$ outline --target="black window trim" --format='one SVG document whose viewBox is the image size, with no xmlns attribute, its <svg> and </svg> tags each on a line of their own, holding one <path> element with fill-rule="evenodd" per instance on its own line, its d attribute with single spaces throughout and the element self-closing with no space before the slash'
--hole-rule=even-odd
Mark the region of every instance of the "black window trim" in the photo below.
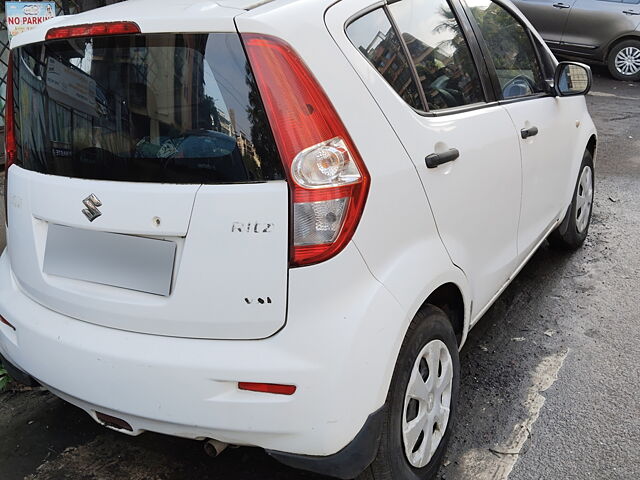
<svg viewBox="0 0 640 480">
<path fill-rule="evenodd" d="M 466 16 L 461 8 L 458 0 L 443 0 L 448 3 L 458 23 L 462 28 L 462 34 L 467 45 L 480 82 L 484 98 L 484 102 L 477 102 L 472 104 L 435 110 L 429 110 L 426 99 L 426 95 L 419 80 L 419 76 L 415 65 L 411 57 L 408 49 L 395 20 L 389 9 L 385 7 L 386 13 L 393 27 L 396 34 L 401 41 L 411 69 L 415 77 L 421 95 L 424 99 L 423 106 L 426 108 L 422 111 L 415 110 L 419 115 L 434 117 L 442 116 L 476 110 L 487 106 L 497 100 L 493 91 L 486 82 L 488 79 L 488 71 L 486 63 L 480 52 L 477 40 L 466 20 Z M 387 5 L 409 0 L 387 0 Z"/>
<path fill-rule="evenodd" d="M 485 103 L 490 104 L 495 102 L 499 99 L 495 96 L 495 92 L 491 87 L 490 70 L 480 46 L 479 42 L 468 19 L 460 0 L 448 0 L 459 24 L 462 28 L 462 32 L 470 51 L 471 55 L 476 67 L 485 97 Z"/>
<path fill-rule="evenodd" d="M 547 71 L 547 63 L 543 57 L 548 57 L 549 63 L 557 64 L 557 59 L 548 56 L 548 52 L 544 50 L 544 46 L 546 42 L 542 38 L 536 37 L 533 31 L 529 30 L 529 35 L 531 39 L 538 56 L 539 61 L 542 66 L 542 69 L 545 76 L 545 81 L 553 81 L 555 74 L 555 68 L 552 69 L 552 71 Z"/>
<path fill-rule="evenodd" d="M 402 102 L 415 113 L 424 117 L 440 117 L 473 111 L 481 109 L 494 107 L 500 104 L 490 77 L 490 69 L 477 37 L 460 0 L 447 0 L 458 22 L 461 26 L 464 37 L 469 49 L 486 101 L 472 104 L 432 111 L 428 110 L 426 96 L 420 83 L 416 68 L 412 61 L 407 47 L 399 32 L 398 27 L 387 6 L 404 0 L 381 0 L 359 11 L 347 19 L 343 27 L 344 34 L 348 38 L 347 29 L 351 24 L 375 10 L 382 9 L 390 22 L 395 34 L 401 42 L 402 48 L 410 67 L 412 78 L 418 89 L 422 104 L 425 109 L 421 110 L 416 109 L 401 98 Z M 374 65 L 367 59 L 368 63 L 375 69 Z"/>
<path fill-rule="evenodd" d="M 543 53 L 540 49 L 538 44 L 539 40 L 535 36 L 533 32 L 527 26 L 527 25 L 520 22 L 525 30 L 529 38 L 532 45 L 537 58 L 540 70 L 543 76 L 543 80 L 545 81 L 546 87 L 548 93 L 552 92 L 551 86 L 548 81 L 553 81 L 555 71 L 548 72 L 546 64 L 542 57 Z M 516 17 L 517 20 L 520 17 Z"/>
<path fill-rule="evenodd" d="M 383 10 L 392 27 L 394 33 L 398 39 L 402 50 L 408 64 L 413 81 L 417 89 L 423 107 L 422 112 L 428 113 L 429 111 L 428 102 L 424 90 L 421 85 L 418 73 L 411 56 L 409 49 L 401 35 L 401 33 L 395 19 L 392 15 L 388 7 L 389 4 L 397 3 L 398 0 L 393 1 L 387 1 L 385 7 L 384 5 Z"/>
<path fill-rule="evenodd" d="M 504 105 L 554 96 L 552 88 L 549 84 L 547 76 L 538 46 L 534 40 L 532 32 L 522 20 L 521 15 L 501 0 L 490 0 L 508 12 L 522 27 L 526 33 L 533 48 L 540 71 L 544 78 L 546 91 L 520 97 L 506 99 L 502 98 L 502 94 L 495 66 L 485 40 L 479 27 L 470 9 L 465 0 L 449 0 L 460 2 L 462 8 L 471 25 L 482 53 L 489 72 L 497 104 Z"/>
</svg>

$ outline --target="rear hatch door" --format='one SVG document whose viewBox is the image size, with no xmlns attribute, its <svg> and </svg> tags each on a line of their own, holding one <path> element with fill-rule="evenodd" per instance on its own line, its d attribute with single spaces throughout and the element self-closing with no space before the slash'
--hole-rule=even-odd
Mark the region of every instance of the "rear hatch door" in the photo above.
<svg viewBox="0 0 640 480">
<path fill-rule="evenodd" d="M 270 336 L 284 325 L 286 315 L 289 227 L 288 189 L 273 138 L 239 38 L 235 33 L 149 33 L 57 39 L 20 46 L 13 51 L 14 118 L 18 150 L 16 164 L 9 169 L 8 245 L 13 272 L 22 290 L 41 305 L 79 320 L 136 332 L 184 337 L 250 339 Z M 232 15 L 227 13 L 226 31 L 234 30 Z"/>
</svg>

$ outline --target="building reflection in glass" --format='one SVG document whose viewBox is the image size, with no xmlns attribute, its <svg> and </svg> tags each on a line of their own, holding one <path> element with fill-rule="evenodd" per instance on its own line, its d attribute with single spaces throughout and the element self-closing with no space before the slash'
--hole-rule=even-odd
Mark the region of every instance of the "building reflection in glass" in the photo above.
<svg viewBox="0 0 640 480">
<path fill-rule="evenodd" d="M 347 29 L 347 34 L 356 47 L 364 54 L 385 79 L 404 100 L 415 108 L 422 109 L 422 104 L 406 57 L 403 52 L 400 40 L 393 29 L 383 10 L 379 9 L 364 16 L 352 23 Z"/>
<path fill-rule="evenodd" d="M 23 47 L 14 54 L 20 110 L 17 120 L 21 158 L 36 171 L 87 178 L 184 183 L 220 183 L 265 180 L 260 153 L 273 156 L 273 148 L 254 145 L 252 138 L 256 118 L 261 116 L 262 104 L 256 105 L 242 47 L 224 34 L 198 35 L 157 35 L 67 40 Z M 271 171 L 266 174 L 269 178 L 280 173 Z"/>
</svg>

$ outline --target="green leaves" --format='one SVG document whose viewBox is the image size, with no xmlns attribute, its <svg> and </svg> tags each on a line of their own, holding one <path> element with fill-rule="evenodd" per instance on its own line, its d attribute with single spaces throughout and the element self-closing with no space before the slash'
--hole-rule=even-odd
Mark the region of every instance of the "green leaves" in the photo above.
<svg viewBox="0 0 640 480">
<path fill-rule="evenodd" d="M 4 368 L 0 367 L 0 392 L 4 391 L 8 384 L 11 379 L 7 372 Z"/>
</svg>

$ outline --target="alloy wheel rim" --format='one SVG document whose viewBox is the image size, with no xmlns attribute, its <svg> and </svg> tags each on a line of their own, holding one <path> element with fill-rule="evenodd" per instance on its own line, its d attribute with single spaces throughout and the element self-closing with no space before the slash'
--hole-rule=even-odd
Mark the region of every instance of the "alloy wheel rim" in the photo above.
<svg viewBox="0 0 640 480">
<path fill-rule="evenodd" d="M 628 76 L 634 75 L 640 72 L 640 48 L 636 47 L 627 47 L 618 52 L 615 58 L 615 66 L 617 71 L 623 75 Z"/>
<path fill-rule="evenodd" d="M 449 421 L 453 380 L 453 364 L 451 356 L 447 347 L 441 340 L 433 340 L 426 344 L 414 362 L 409 382 L 405 394 L 402 422 L 402 435 L 406 458 L 413 467 L 422 468 L 430 462 L 435 452 L 442 441 Z"/>
<path fill-rule="evenodd" d="M 592 207 L 594 190 L 593 185 L 593 175 L 591 167 L 585 166 L 581 174 L 576 196 L 576 226 L 579 233 L 583 233 L 587 228 L 589 221 Z"/>
</svg>

